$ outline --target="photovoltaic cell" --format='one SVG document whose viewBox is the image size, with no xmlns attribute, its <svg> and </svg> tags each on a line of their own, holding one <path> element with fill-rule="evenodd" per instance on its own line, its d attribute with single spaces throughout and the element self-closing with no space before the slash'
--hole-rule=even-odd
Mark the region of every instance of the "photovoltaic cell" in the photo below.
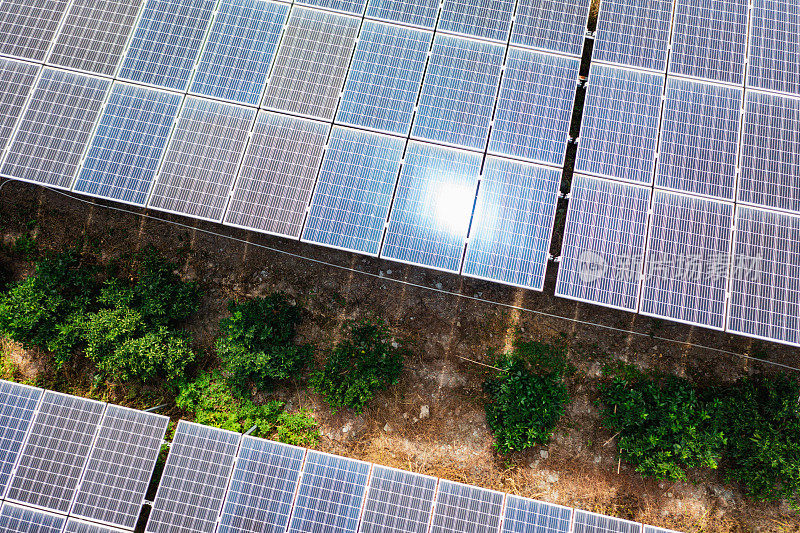
<svg viewBox="0 0 800 533">
<path fill-rule="evenodd" d="M 736 178 L 739 131 L 740 127 L 741 89 L 731 88 L 669 77 L 667 84 L 662 119 L 660 144 L 655 181 L 657 187 L 665 188 L 729 200 L 733 200 Z"/>
<path fill-rule="evenodd" d="M 11 138 L 16 123 L 21 114 L 26 100 L 35 82 L 39 70 L 38 66 L 10 59 L 0 58 L 0 153 L 4 150 Z"/>
<path fill-rule="evenodd" d="M 44 68 L 17 131 L 2 170 L 4 176 L 69 190 L 98 118 L 108 90 L 111 84 L 110 80 L 59 70 Z"/>
<path fill-rule="evenodd" d="M 31 427 L 30 434 L 21 454 L 16 473 L 11 480 L 5 499 L 65 514 L 69 511 L 71 501 L 88 458 L 94 437 L 106 406 L 104 403 L 45 390 L 37 415 Z"/>
<path fill-rule="evenodd" d="M 555 52 L 580 57 L 582 54 L 591 0 L 518 0 L 516 16 L 512 30 L 511 39 L 511 44 L 542 50 Z"/>
<path fill-rule="evenodd" d="M 507 41 L 515 4 L 515 0 L 444 0 L 437 30 L 482 38 L 497 41 L 504 43 Z"/>
<path fill-rule="evenodd" d="M 731 263 L 728 331 L 759 338 L 800 346 L 800 249 L 797 245 L 800 240 L 800 217 L 759 209 L 737 206 L 734 253 Z"/>
<path fill-rule="evenodd" d="M 120 78 L 137 82 L 186 92 L 189 81 L 217 0 L 147 0 L 146 4 L 132 39 L 119 74 Z"/>
<path fill-rule="evenodd" d="M 90 73 L 113 77 L 116 73 L 133 27 L 136 22 L 143 0 L 73 0 L 72 4 L 48 58 L 48 64 L 65 67 Z"/>
<path fill-rule="evenodd" d="M 293 513 L 287 533 L 335 531 L 339 533 L 356 533 L 360 510 L 370 469 L 370 464 L 363 462 L 308 450 Z"/>
<path fill-rule="evenodd" d="M 257 117 L 254 131 L 248 146 L 225 218 L 227 224 L 295 238 L 299 237 L 327 139 L 329 126 L 325 123 L 261 111 Z"/>
<path fill-rule="evenodd" d="M 333 247 L 377 256 L 380 246 L 405 145 L 405 139 L 335 126 L 325 154 L 303 234 L 303 240 Z"/>
<path fill-rule="evenodd" d="M 637 523 L 617 518 L 595 514 L 580 510 L 576 510 L 573 529 L 573 533 L 640 533 L 642 529 L 642 525 Z"/>
<path fill-rule="evenodd" d="M 259 105 L 282 29 L 290 9 L 289 5 L 263 0 L 222 0 L 208 39 L 200 59 L 191 88 L 193 93 L 254 106 Z"/>
<path fill-rule="evenodd" d="M 412 136 L 446 144 L 481 150 L 485 147 L 505 50 L 503 46 L 439 34 L 435 39 L 420 97 L 418 109 L 412 131 Z"/>
<path fill-rule="evenodd" d="M 733 204 L 656 190 L 653 197 L 652 210 L 641 300 L 640 313 L 720 330 L 724 329 L 726 292 L 731 231 L 733 223 Z"/>
<path fill-rule="evenodd" d="M 596 36 L 592 57 L 593 61 L 599 61 L 638 68 L 665 71 L 673 7 L 673 0 L 653 0 L 645 2 L 638 0 L 604 0 L 598 16 Z"/>
<path fill-rule="evenodd" d="M 345 78 L 360 25 L 360 19 L 352 17 L 305 8 L 295 7 L 292 11 L 279 49 L 267 88 L 263 106 L 275 110 L 328 120 L 333 119 L 340 92 Z"/>
<path fill-rule="evenodd" d="M 6 381 L 0 380 L 0 499 L 4 494 L 13 468 L 21 449 L 24 440 L 32 421 L 38 402 L 42 395 L 43 391 L 39 389 Z"/>
<path fill-rule="evenodd" d="M 411 142 L 408 148 L 396 191 L 381 255 L 385 258 L 453 272 L 459 271 L 472 210 L 474 203 L 482 156 L 478 154 L 421 143 Z"/>
<path fill-rule="evenodd" d="M 410 473 L 374 464 L 359 533 L 427 533 L 437 482 L 436 478 Z"/>
<path fill-rule="evenodd" d="M 800 98 L 776 95 L 747 90 L 741 152 L 741 173 L 739 183 L 739 201 L 792 211 L 800 213 L 800 157 Z"/>
<path fill-rule="evenodd" d="M 498 530 L 502 509 L 504 495 L 501 493 L 449 481 L 443 479 L 439 482 L 430 533 L 445 533 L 465 531 L 472 533 L 493 533 Z"/>
<path fill-rule="evenodd" d="M 591 70 L 584 108 L 580 139 L 575 166 L 576 171 L 646 184 L 652 184 L 654 160 L 657 144 L 664 76 L 660 75 L 593 64 Z"/>
<path fill-rule="evenodd" d="M 126 530 L 115 528 L 75 519 L 74 518 L 70 518 L 64 530 L 64 533 L 127 533 Z"/>
<path fill-rule="evenodd" d="M 428 32 L 366 20 L 363 25 L 337 114 L 337 122 L 389 133 L 408 134 L 425 67 L 432 34 Z"/>
<path fill-rule="evenodd" d="M 228 480 L 237 452 L 240 435 L 232 432 L 191 423 L 180 420 L 170 449 L 148 522 L 146 532 L 151 533 L 214 533 L 217 519 L 225 497 Z"/>
<path fill-rule="evenodd" d="M 800 95 L 800 4 L 795 0 L 753 0 L 750 22 L 750 43 L 748 63 L 748 86 L 774 91 Z"/>
<path fill-rule="evenodd" d="M 644 533 L 679 533 L 674 531 L 647 525 L 644 525 Z"/>
<path fill-rule="evenodd" d="M 501 533 L 570 533 L 571 518 L 573 510 L 570 508 L 520 497 L 509 494 L 506 498 L 504 517 Z"/>
<path fill-rule="evenodd" d="M 304 449 L 248 436 L 243 436 L 239 456 L 230 485 L 217 533 L 283 533 L 286 529 L 299 476 L 305 454 Z"/>
<path fill-rule="evenodd" d="M 65 0 L 38 0 L 34 3 L 27 0 L 3 0 L 0 4 L 0 54 L 41 62 L 44 60 L 51 41 L 56 32 L 69 2 Z"/>
<path fill-rule="evenodd" d="M 110 525 L 131 529 L 135 528 L 169 421 L 168 417 L 113 405 L 108 405 L 70 514 L 79 517 Z"/>
<path fill-rule="evenodd" d="M 645 244 L 650 194 L 649 188 L 592 178 L 576 174 L 573 180 L 564 233 L 555 294 L 562 297 L 629 311 L 636 311 L 638 302 L 640 277 Z"/>
<path fill-rule="evenodd" d="M 367 0 L 298 0 L 298 4 L 303 4 L 315 7 L 361 16 L 364 12 L 365 7 Z"/>
<path fill-rule="evenodd" d="M 564 163 L 575 95 L 580 60 L 566 58 L 514 48 L 509 48 L 489 144 L 489 152 L 527 160 L 548 163 L 560 166 Z"/>
<path fill-rule="evenodd" d="M 4 503 L 0 512 L 0 530 L 6 533 L 61 533 L 67 517 L 15 505 Z"/>
<path fill-rule="evenodd" d="M 74 191 L 140 205 L 144 204 L 183 96 L 177 94 L 115 82 L 81 170 L 74 186 Z"/>
<path fill-rule="evenodd" d="M 149 207 L 217 222 L 221 220 L 256 111 L 254 109 L 193 97 L 187 97 L 165 156 L 150 201 Z"/>
<path fill-rule="evenodd" d="M 552 230 L 562 171 L 489 156 L 486 160 L 471 227 L 463 269 L 464 275 L 542 291 L 548 260 Z"/>
<path fill-rule="evenodd" d="M 394 22 L 429 29 L 435 29 L 439 8 L 439 0 L 369 0 L 366 17 L 389 22 Z"/>
<path fill-rule="evenodd" d="M 669 63 L 669 73 L 733 84 L 740 86 L 744 83 L 744 73 L 748 18 L 748 0 L 676 0 L 674 22 Z"/>
</svg>

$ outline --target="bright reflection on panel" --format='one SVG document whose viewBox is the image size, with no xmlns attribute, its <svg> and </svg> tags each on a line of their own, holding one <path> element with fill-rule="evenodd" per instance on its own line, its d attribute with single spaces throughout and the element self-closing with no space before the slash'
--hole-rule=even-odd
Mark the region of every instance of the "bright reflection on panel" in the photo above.
<svg viewBox="0 0 800 533">
<path fill-rule="evenodd" d="M 466 234 L 468 228 L 475 192 L 474 187 L 465 185 L 463 177 L 441 175 L 429 183 L 426 204 L 431 205 L 435 226 L 446 232 L 456 235 Z"/>
</svg>

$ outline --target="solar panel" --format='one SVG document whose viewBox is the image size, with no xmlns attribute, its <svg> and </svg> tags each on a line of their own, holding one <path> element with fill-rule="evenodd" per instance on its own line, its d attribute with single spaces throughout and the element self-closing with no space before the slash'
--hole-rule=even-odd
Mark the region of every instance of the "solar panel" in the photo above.
<svg viewBox="0 0 800 533">
<path fill-rule="evenodd" d="M 256 114 L 255 109 L 187 96 L 154 186 L 149 207 L 208 220 L 221 221 L 253 121 Z"/>
<path fill-rule="evenodd" d="M 662 119 L 660 142 L 655 181 L 656 187 L 733 200 L 736 180 L 742 90 L 669 77 L 667 84 Z"/>
<path fill-rule="evenodd" d="M 105 524 L 133 529 L 136 525 L 169 421 L 168 417 L 113 405 L 108 406 L 70 514 Z"/>
<path fill-rule="evenodd" d="M 182 99 L 181 95 L 168 92 L 115 82 L 80 172 L 74 186 L 74 191 L 138 205 L 144 205 Z"/>
<path fill-rule="evenodd" d="M 62 394 L 50 391 L 45 391 L 37 414 L 31 427 L 28 439 L 21 453 L 16 472 L 11 479 L 6 499 L 12 501 L 66 514 L 76 490 L 90 452 L 97 428 L 102 418 L 106 404 L 92 400 Z"/>
<path fill-rule="evenodd" d="M 657 144 L 664 76 L 642 72 L 592 64 L 583 113 L 580 141 L 575 164 L 576 171 L 640 183 L 652 184 L 652 174 Z"/>
<path fill-rule="evenodd" d="M 561 57 L 513 48 L 509 48 L 495 114 L 494 122 L 489 143 L 489 152 L 534 161 L 549 163 L 559 166 L 563 165 L 573 109 L 580 60 Z"/>
<path fill-rule="evenodd" d="M 367 0 L 298 0 L 297 4 L 303 4 L 311 6 L 360 16 L 363 14 Z"/>
<path fill-rule="evenodd" d="M 412 136 L 445 144 L 481 150 L 485 147 L 502 65 L 505 52 L 504 46 L 443 35 L 436 35 L 427 71 L 420 95 L 418 108 L 412 131 Z"/>
<path fill-rule="evenodd" d="M 64 533 L 127 533 L 126 530 L 106 526 L 98 524 L 70 518 L 64 530 Z"/>
<path fill-rule="evenodd" d="M 800 98 L 776 95 L 747 90 L 744 123 L 742 133 L 741 160 L 741 173 L 739 181 L 738 196 L 739 201 L 787 210 L 800 212 L 800 183 L 797 178 L 800 174 L 800 158 L 796 157 L 800 150 Z"/>
<path fill-rule="evenodd" d="M 58 28 L 61 19 L 69 3 L 68 0 L 37 0 L 34 4 L 28 0 L 3 0 L 0 5 L 0 54 L 40 62 L 44 61 L 50 43 Z"/>
<path fill-rule="evenodd" d="M 593 61 L 599 61 L 638 68 L 660 71 L 665 71 L 673 9 L 673 0 L 653 0 L 646 2 L 638 0 L 604 0 L 598 16 L 596 36 L 592 57 Z"/>
<path fill-rule="evenodd" d="M 662 528 L 657 528 L 652 526 L 646 525 L 644 525 L 644 533 L 677 533 L 677 532 L 670 530 L 669 530 Z"/>
<path fill-rule="evenodd" d="M 356 533 L 360 511 L 370 470 L 370 464 L 364 462 L 308 450 L 291 520 L 287 533 L 335 531 L 339 533 Z"/>
<path fill-rule="evenodd" d="M 398 183 L 381 254 L 383 258 L 454 272 L 459 272 L 475 196 L 482 156 L 478 154 L 421 143 L 410 142 Z"/>
<path fill-rule="evenodd" d="M 0 512 L 0 529 L 5 533 L 61 533 L 67 517 L 14 505 L 8 503 L 4 503 Z"/>
<path fill-rule="evenodd" d="M 17 131 L 2 169 L 2 174 L 8 177 L 54 187 L 69 189 L 100 113 L 106 95 L 111 84 L 110 80 L 48 68 L 44 68 Z"/>
<path fill-rule="evenodd" d="M 731 232 L 733 221 L 733 204 L 656 190 L 653 196 L 652 209 L 640 309 L 642 314 L 660 317 L 680 322 L 722 330 L 724 326 L 728 265 Z"/>
<path fill-rule="evenodd" d="M 120 78 L 145 84 L 182 91 L 186 91 L 198 55 L 217 0 L 147 0 L 119 73 Z"/>
<path fill-rule="evenodd" d="M 361 21 L 357 18 L 299 7 L 294 7 L 278 51 L 262 105 L 271 109 L 321 119 L 332 120 L 347 71 Z"/>
<path fill-rule="evenodd" d="M 537 501 L 509 494 L 506 498 L 506 503 L 501 533 L 570 533 L 572 509 L 554 504 Z"/>
<path fill-rule="evenodd" d="M 12 135 L 16 123 L 21 114 L 27 98 L 35 82 L 39 70 L 38 66 L 10 59 L 0 58 L 0 153 L 4 150 Z"/>
<path fill-rule="evenodd" d="M 581 56 L 583 52 L 584 38 L 587 28 L 588 19 L 591 0 L 518 0 L 517 9 L 511 36 L 511 44 L 542 50 L 551 51 L 574 56 Z"/>
<path fill-rule="evenodd" d="M 48 64 L 65 67 L 89 73 L 113 77 L 116 73 L 126 48 L 129 37 L 136 22 L 143 0 L 73 0 L 71 6 L 48 57 Z"/>
<path fill-rule="evenodd" d="M 498 529 L 501 516 L 504 496 L 502 493 L 449 481 L 443 479 L 439 482 L 431 526 L 430 533 L 443 533 L 468 531 L 472 533 L 495 533 Z"/>
<path fill-rule="evenodd" d="M 437 30 L 468 36 L 472 36 L 506 43 L 508 36 L 515 5 L 515 0 L 443 0 Z"/>
<path fill-rule="evenodd" d="M 252 136 L 245 154 L 225 217 L 226 224 L 294 238 L 299 237 L 327 139 L 329 126 L 325 123 L 261 111 L 258 115 Z"/>
<path fill-rule="evenodd" d="M 740 86 L 744 83 L 744 74 L 748 18 L 748 0 L 676 0 L 674 23 L 669 60 L 669 73 L 733 84 Z"/>
<path fill-rule="evenodd" d="M 181 420 L 177 426 L 146 528 L 147 533 L 213 533 L 217 524 L 217 519 L 224 500 L 228 481 L 237 452 L 240 435 L 229 431 L 196 424 Z"/>
<path fill-rule="evenodd" d="M 645 244 L 650 194 L 649 188 L 598 179 L 576 174 L 573 179 L 566 220 L 555 294 L 562 297 L 629 311 L 636 311 L 639 297 L 639 284 Z"/>
<path fill-rule="evenodd" d="M 478 193 L 463 269 L 464 275 L 542 291 L 548 260 L 552 231 L 562 171 L 499 158 L 487 157 Z"/>
<path fill-rule="evenodd" d="M 305 453 L 304 449 L 262 439 L 243 437 L 238 459 L 229 488 L 217 533 L 283 533 L 287 527 L 297 484 Z"/>
<path fill-rule="evenodd" d="M 800 346 L 800 270 L 800 250 L 796 243 L 800 241 L 800 217 L 781 213 L 742 206 L 738 206 L 736 216 L 734 254 L 731 261 L 729 314 L 727 327 L 729 331 L 753 337 Z"/>
<path fill-rule="evenodd" d="M 363 533 L 427 533 L 437 482 L 436 478 L 411 473 L 374 464 L 359 531 Z"/>
<path fill-rule="evenodd" d="M 432 37 L 432 33 L 368 20 L 363 25 L 337 114 L 337 122 L 383 132 L 406 135 L 409 130 L 427 59 L 427 55 Z"/>
<path fill-rule="evenodd" d="M 436 25 L 439 8 L 440 0 L 370 0 L 367 10 L 366 17 L 389 22 L 393 22 L 432 30 Z"/>
<path fill-rule="evenodd" d="M 405 145 L 405 139 L 340 127 L 333 128 L 328 148 L 325 154 L 303 233 L 303 240 L 333 247 L 377 256 L 380 246 Z"/>
<path fill-rule="evenodd" d="M 6 381 L 0 379 L 0 499 L 5 493 L 6 487 L 21 449 L 43 391 L 39 389 Z"/>
<path fill-rule="evenodd" d="M 768 90 L 800 95 L 800 5 L 794 0 L 753 0 L 750 21 L 750 41 L 748 61 L 748 82 L 750 86 Z"/>
<path fill-rule="evenodd" d="M 204 95 L 237 103 L 258 106 L 267 81 L 269 71 L 290 7 L 285 4 L 261 0 L 222 0 L 198 65 L 191 87 L 193 94 Z"/>
<path fill-rule="evenodd" d="M 600 515 L 576 509 L 575 514 L 573 530 L 574 533 L 640 533 L 642 529 L 642 524 L 612 517 Z"/>
</svg>

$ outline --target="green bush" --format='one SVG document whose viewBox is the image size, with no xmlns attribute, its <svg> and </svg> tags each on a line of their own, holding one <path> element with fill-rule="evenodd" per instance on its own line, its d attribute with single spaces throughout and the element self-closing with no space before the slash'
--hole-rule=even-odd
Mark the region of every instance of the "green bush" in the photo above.
<svg viewBox="0 0 800 533">
<path fill-rule="evenodd" d="M 287 444 L 304 447 L 314 447 L 319 444 L 320 433 L 316 422 L 307 411 L 302 410 L 296 413 L 281 413 L 276 421 L 276 426 L 274 434 L 274 438 L 279 441 Z"/>
<path fill-rule="evenodd" d="M 403 368 L 403 354 L 400 347 L 395 348 L 388 330 L 382 321 L 365 321 L 349 323 L 346 337 L 334 347 L 323 366 L 313 373 L 311 381 L 312 387 L 323 396 L 332 409 L 349 408 L 360 412 L 378 391 L 383 390 L 398 382 Z"/>
<path fill-rule="evenodd" d="M 521 342 L 516 344 L 513 350 L 495 358 L 495 366 L 503 370 L 483 384 L 490 400 L 485 405 L 487 421 L 495 437 L 495 447 L 501 453 L 522 450 L 547 443 L 564 411 L 565 404 L 570 400 L 563 378 L 567 368 L 565 351 L 558 347 L 537 342 Z"/>
<path fill-rule="evenodd" d="M 222 320 L 220 324 L 221 336 L 216 343 L 216 351 L 223 362 L 233 386 L 240 391 L 246 391 L 252 382 L 260 389 L 268 389 L 276 381 L 289 379 L 298 375 L 308 363 L 311 353 L 310 347 L 294 344 L 297 326 L 301 320 L 299 308 L 290 304 L 286 296 L 280 293 L 275 293 L 265 298 L 257 299 L 238 304 L 231 301 L 228 306 L 232 316 Z"/>
<path fill-rule="evenodd" d="M 36 238 L 30 234 L 26 233 L 17 238 L 12 246 L 11 250 L 12 254 L 27 260 L 31 260 L 36 256 L 37 246 Z"/>
</svg>

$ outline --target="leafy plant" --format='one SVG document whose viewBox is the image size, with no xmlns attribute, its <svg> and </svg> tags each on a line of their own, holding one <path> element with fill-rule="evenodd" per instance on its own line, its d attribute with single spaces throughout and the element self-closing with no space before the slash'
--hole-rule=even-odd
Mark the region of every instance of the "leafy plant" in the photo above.
<svg viewBox="0 0 800 533">
<path fill-rule="evenodd" d="M 485 405 L 487 421 L 495 437 L 495 447 L 501 453 L 522 450 L 547 443 L 564 411 L 564 406 L 570 399 L 563 379 L 567 368 L 566 354 L 562 348 L 533 341 L 517 343 L 513 350 L 495 358 L 495 365 L 502 370 L 483 384 L 490 400 Z"/>
<path fill-rule="evenodd" d="M 27 233 L 18 237 L 14 242 L 11 249 L 12 254 L 23 258 L 30 261 L 36 254 L 37 248 L 37 243 L 36 238 L 32 235 Z"/>
<path fill-rule="evenodd" d="M 302 410 L 296 413 L 288 413 L 284 412 L 280 414 L 276 421 L 276 425 L 274 436 L 278 441 L 292 445 L 304 447 L 313 447 L 319 444 L 320 434 L 316 421 L 307 411 Z"/>
<path fill-rule="evenodd" d="M 379 390 L 383 390 L 398 382 L 402 372 L 404 359 L 402 349 L 393 342 L 388 330 L 382 321 L 364 320 L 349 323 L 346 337 L 335 346 L 322 367 L 313 373 L 311 381 L 312 387 L 323 396 L 332 409 L 350 408 L 359 413 Z"/>
</svg>

